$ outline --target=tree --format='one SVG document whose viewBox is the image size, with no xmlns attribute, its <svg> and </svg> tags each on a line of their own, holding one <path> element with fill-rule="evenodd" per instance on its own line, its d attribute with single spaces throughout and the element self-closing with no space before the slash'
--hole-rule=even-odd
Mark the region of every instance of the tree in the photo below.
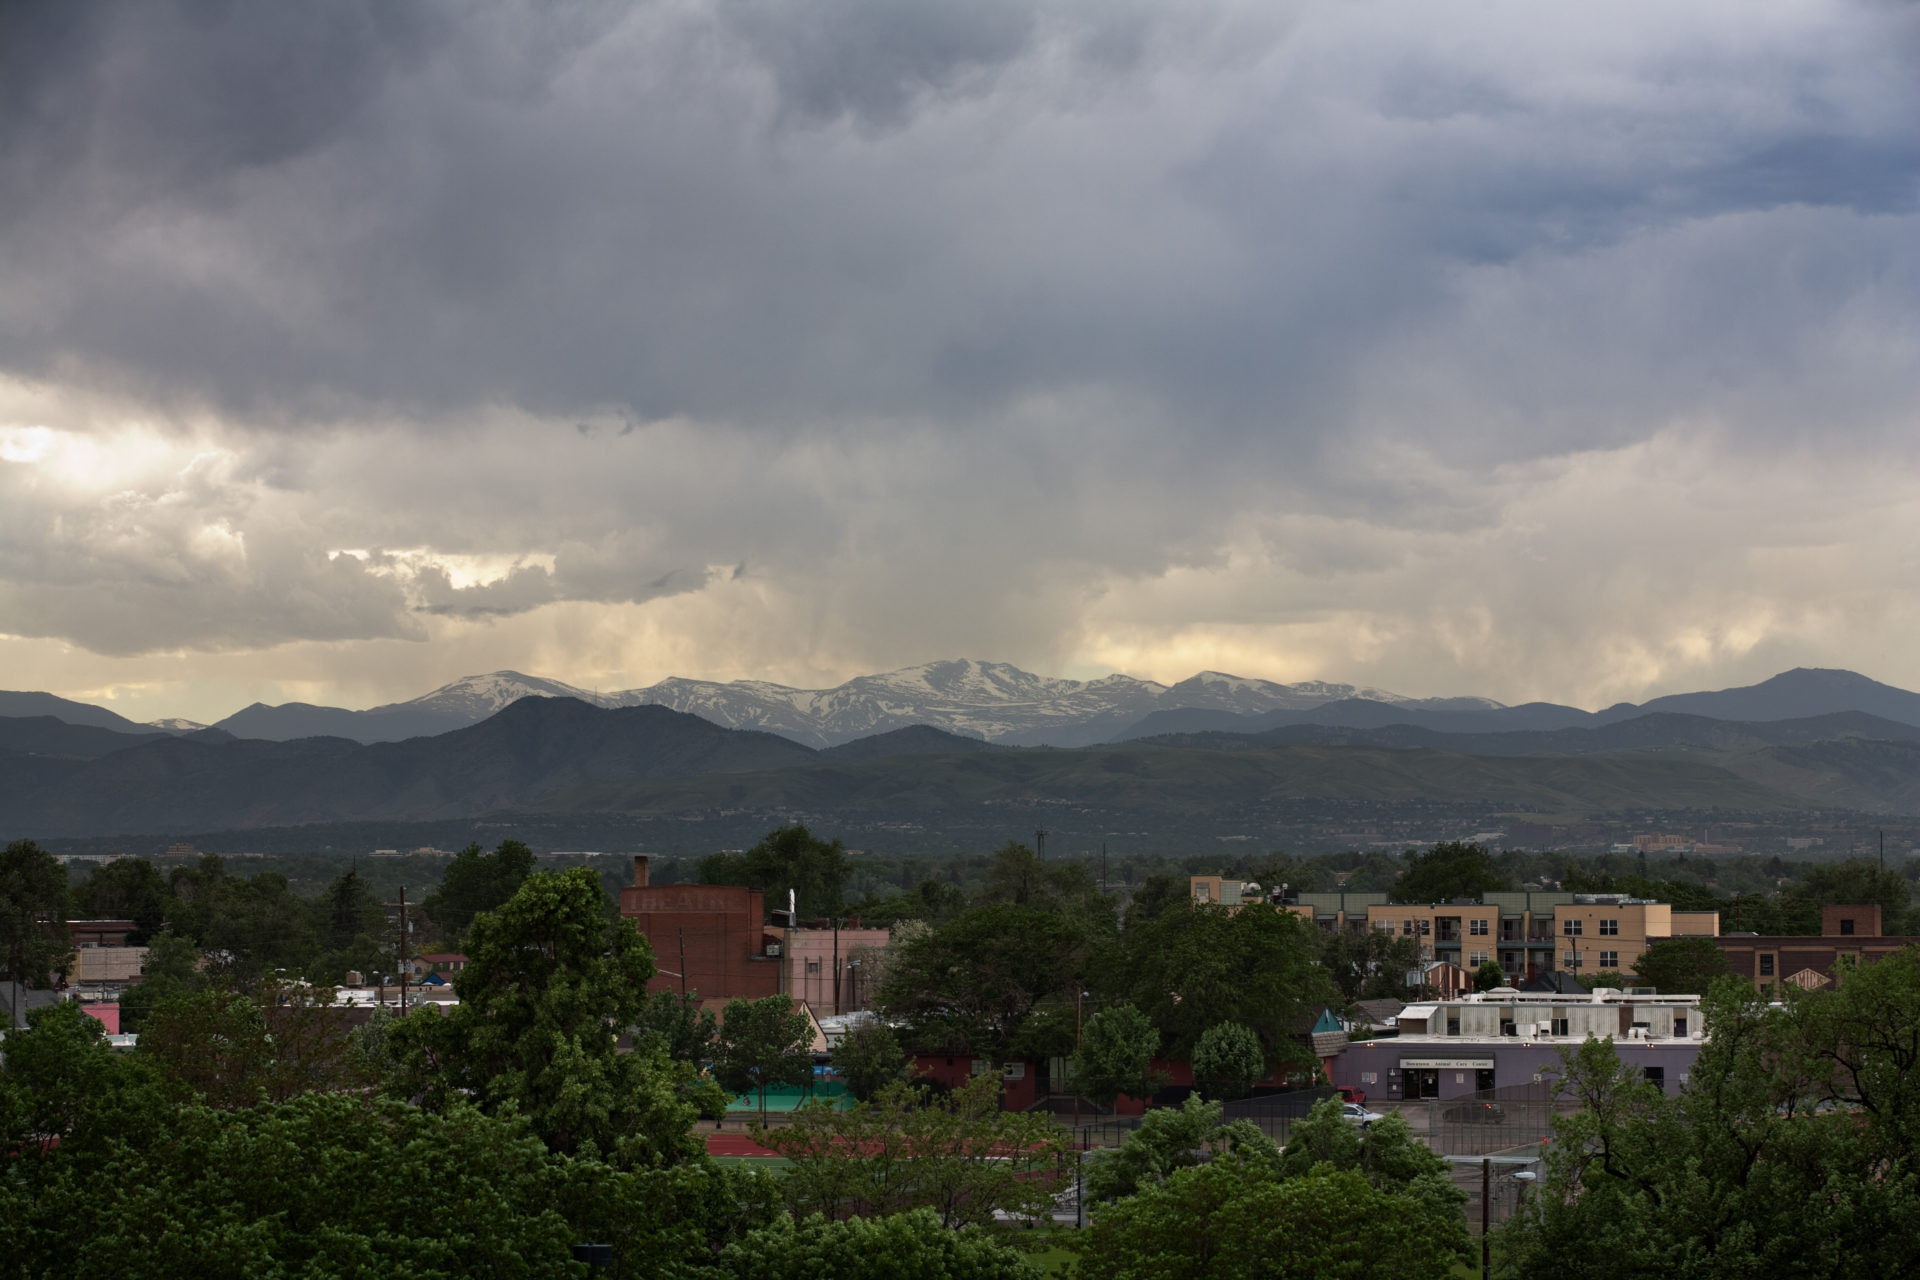
<svg viewBox="0 0 1920 1280">
<path fill-rule="evenodd" d="M 1882 931 L 1895 936 L 1907 931 L 1912 886 L 1898 870 L 1882 870 L 1874 860 L 1853 858 L 1834 863 L 1816 864 L 1785 892 L 1781 906 L 1790 915 L 1786 932 L 1817 934 L 1820 930 L 1820 909 L 1826 905 L 1871 904 L 1882 907 Z"/>
<path fill-rule="evenodd" d="M 1420 966 L 1420 939 L 1363 927 L 1329 931 L 1321 934 L 1321 963 L 1346 1000 L 1404 997 L 1407 992 L 1406 973 Z"/>
<path fill-rule="evenodd" d="M 1334 1276 L 1428 1276 L 1448 1274 L 1461 1256 L 1453 1242 L 1461 1232 L 1457 1208 L 1447 1222 L 1416 1195 L 1378 1190 L 1361 1173 L 1320 1165 L 1299 1177 L 1278 1178 L 1268 1162 L 1229 1155 L 1202 1166 L 1178 1170 L 1165 1181 L 1096 1211 L 1081 1262 L 1087 1274 L 1115 1280 L 1308 1280 Z"/>
<path fill-rule="evenodd" d="M 291 984 L 267 984 L 250 995 L 210 989 L 174 996 L 146 1014 L 137 1052 L 166 1078 L 221 1110 L 251 1106 L 263 1099 L 279 1103 L 308 1092 L 360 1089 L 375 1083 L 355 1045 L 349 1027 L 332 1006 L 332 992 Z"/>
<path fill-rule="evenodd" d="M 1502 1238 L 1510 1269 L 1522 1277 L 1674 1276 L 1679 1280 L 1736 1275 L 1848 1276 L 1913 1274 L 1920 1269 L 1920 1241 L 1906 1228 L 1920 1213 L 1920 956 L 1911 948 L 1872 965 L 1844 968 L 1837 988 L 1790 994 L 1779 1006 L 1733 980 L 1714 984 L 1703 1001 L 1707 1034 L 1684 1091 L 1672 1098 L 1619 1058 L 1610 1040 L 1593 1040 L 1561 1054 L 1560 1087 L 1580 1109 L 1555 1120 L 1546 1178 Z"/>
<path fill-rule="evenodd" d="M 1146 1099 L 1154 1093 L 1160 1082 L 1151 1064 L 1159 1049 L 1160 1035 L 1148 1017 L 1130 1003 L 1123 1003 L 1094 1014 L 1084 1025 L 1081 1041 L 1072 1058 L 1073 1090 L 1103 1109 L 1112 1107 L 1120 1095 Z"/>
<path fill-rule="evenodd" d="M 1307 1116 L 1293 1125 L 1278 1166 L 1283 1177 L 1302 1177 L 1321 1167 L 1360 1173 L 1375 1190 L 1407 1197 L 1426 1206 L 1441 1243 L 1463 1255 L 1472 1246 L 1461 1210 L 1467 1195 L 1453 1183 L 1447 1162 L 1415 1137 L 1406 1120 L 1394 1112 L 1361 1128 L 1345 1118 L 1341 1099 L 1332 1096 L 1317 1103 Z"/>
<path fill-rule="evenodd" d="M 636 1044 L 645 1038 L 657 1042 L 671 1060 L 702 1065 L 711 1057 L 717 1037 L 717 1020 L 711 1010 L 701 1008 L 698 994 L 657 991 L 650 996 L 643 1005 L 634 1029 Z"/>
<path fill-rule="evenodd" d="M 1215 1100 L 1231 1100 L 1246 1097 L 1257 1083 L 1267 1075 L 1267 1060 L 1259 1039 L 1252 1030 L 1238 1023 L 1227 1022 L 1215 1025 L 1202 1034 L 1192 1054 L 1192 1067 L 1195 1079 L 1203 1094 Z"/>
<path fill-rule="evenodd" d="M 867 1102 L 888 1085 L 904 1080 L 909 1071 L 908 1060 L 893 1030 L 885 1022 L 869 1018 L 856 1023 L 845 1032 L 833 1049 L 831 1063 L 844 1082 L 848 1091 L 857 1101 Z"/>
<path fill-rule="evenodd" d="M 1437 845 L 1425 853 L 1408 853 L 1406 860 L 1406 869 L 1391 890 L 1391 901 L 1406 903 L 1445 903 L 1457 898 L 1468 898 L 1479 901 L 1486 892 L 1511 890 L 1516 886 L 1495 867 L 1491 855 L 1480 845 L 1450 840 Z"/>
<path fill-rule="evenodd" d="M 1634 966 L 1636 976 L 1641 984 L 1651 986 L 1663 994 L 1704 993 L 1713 981 L 1730 973 L 1730 967 L 1724 954 L 1710 937 L 1678 937 L 1652 942 Z"/>
<path fill-rule="evenodd" d="M 609 921 L 597 875 L 586 868 L 530 875 L 504 906 L 475 916 L 468 935 L 468 964 L 453 979 L 459 1002 L 444 1016 L 430 1008 L 413 1011 L 388 1033 L 401 1067 L 389 1084 L 390 1091 L 443 1114 L 466 1098 L 488 1115 L 515 1109 L 551 1149 L 559 1153 L 594 1152 L 624 1167 L 670 1164 L 700 1154 L 702 1144 L 689 1133 L 699 1107 L 679 1089 L 695 1075 L 691 1065 L 673 1063 L 659 1044 L 637 1045 L 632 1053 L 617 1053 L 617 1035 L 639 1022 L 654 968 L 649 946 L 628 920 Z"/>
<path fill-rule="evenodd" d="M 898 1276 L 920 1280 L 1037 1280 L 1039 1272 L 1020 1252 L 975 1229 L 950 1231 L 929 1211 L 919 1210 L 880 1218 L 836 1221 L 816 1216 L 799 1223 L 785 1218 L 725 1248 L 718 1260 L 723 1273 L 741 1280 L 894 1280 Z"/>
<path fill-rule="evenodd" d="M 421 910 L 442 931 L 450 945 L 463 949 L 466 935 L 478 913 L 497 910 L 509 901 L 534 870 L 535 858 L 530 848 L 519 840 L 503 840 L 491 854 L 485 854 L 478 843 L 469 844 L 459 852 L 448 866 L 438 887 L 421 902 Z"/>
<path fill-rule="evenodd" d="M 204 990 L 208 982 L 200 967 L 201 954 L 191 941 L 169 931 L 158 934 L 150 942 L 142 965 L 141 978 L 123 990 L 120 1001 L 122 1029 L 130 1034 L 140 1032 L 146 1018 L 153 1010 L 166 1002 Z"/>
<path fill-rule="evenodd" d="M 754 1129 L 754 1139 L 794 1162 L 781 1185 L 796 1215 L 821 1214 L 831 1219 L 931 1209 L 946 1228 L 992 1224 L 997 1213 L 1031 1217 L 1047 1211 L 1064 1176 L 1065 1134 L 1046 1115 L 1001 1111 L 998 1076 L 981 1074 L 947 1096 L 933 1096 L 898 1082 L 883 1088 L 873 1100 L 842 1111 L 816 1099 L 797 1110 L 787 1126 Z"/>
<path fill-rule="evenodd" d="M 948 923 L 907 940 L 890 963 L 877 1000 L 882 1011 L 906 1023 L 906 1043 L 922 1052 L 986 1057 L 994 1061 L 1064 1055 L 1072 1049 L 1071 993 L 1083 977 L 1094 939 L 1084 924 L 1033 908 L 996 904 L 969 909 Z"/>
<path fill-rule="evenodd" d="M 228 874 L 223 858 L 204 854 L 195 866 L 174 868 L 169 885 L 178 902 L 173 930 L 193 941 L 207 957 L 210 969 L 239 985 L 259 980 L 279 969 L 301 971 L 314 955 L 317 941 L 312 910 L 291 888 L 285 876 L 266 871 L 244 879 Z"/>
<path fill-rule="evenodd" d="M 1475 991 L 1484 992 L 1507 985 L 1507 975 L 1496 961 L 1489 959 L 1481 964 L 1476 970 L 1472 979 Z"/>
<path fill-rule="evenodd" d="M 69 1163 L 64 1146 L 33 1179 L 0 1179 L 0 1221 L 7 1222 L 9 1274 L 26 1276 L 296 1276 L 521 1277 L 527 1280 L 560 1280 L 580 1274 L 569 1247 L 580 1238 L 554 1201 L 547 1153 L 522 1120 L 493 1120 L 463 1106 L 441 1115 L 396 1103 L 333 1093 L 224 1113 L 193 1104 L 175 1108 L 154 1140 L 111 1143 L 88 1168 Z M 421 1213 L 420 1198 L 430 1187 L 434 1211 Z"/>
<path fill-rule="evenodd" d="M 1183 905 L 1190 901 L 1189 885 L 1185 879 L 1166 874 L 1155 874 L 1147 877 L 1133 893 L 1124 914 L 1125 928 L 1131 930 L 1155 920 L 1170 908 Z"/>
<path fill-rule="evenodd" d="M 165 1106 L 154 1078 L 143 1062 L 109 1050 L 102 1024 L 74 1001 L 61 1001 L 28 1012 L 26 1028 L 9 1033 L 0 1065 L 0 1153 L 46 1157 L 58 1150 L 69 1164 L 80 1161 L 91 1167 L 112 1144 L 150 1142 Z M 0 1158 L 0 1184 L 5 1182 L 5 1160 Z"/>
<path fill-rule="evenodd" d="M 177 904 L 166 881 L 150 861 L 142 858 L 122 857 L 98 866 L 74 891 L 75 902 L 89 919 L 130 919 L 135 926 L 128 936 L 128 945 L 147 945 L 165 926 Z"/>
<path fill-rule="evenodd" d="M 993 854 L 987 867 L 987 881 L 975 901 L 1037 908 L 1058 914 L 1112 923 L 1113 909 L 1083 864 L 1042 860 L 1030 846 L 1012 841 Z"/>
<path fill-rule="evenodd" d="M 6 978 L 15 983 L 50 987 L 54 971 L 64 971 L 71 953 L 66 925 L 67 878 L 57 859 L 29 839 L 11 842 L 0 855 L 0 959 Z M 17 1020 L 17 1010 L 8 1009 L 10 1021 Z"/>
<path fill-rule="evenodd" d="M 1106 1201 L 1134 1195 L 1171 1177 L 1176 1171 L 1215 1160 L 1229 1154 L 1278 1167 L 1279 1149 L 1255 1124 L 1247 1120 L 1223 1121 L 1223 1104 L 1191 1094 L 1179 1108 L 1166 1107 L 1149 1110 L 1120 1147 L 1097 1152 L 1091 1161 L 1085 1191 L 1090 1200 Z"/>
<path fill-rule="evenodd" d="M 769 905 L 784 908 L 790 889 L 800 910 L 808 916 L 832 917 L 841 913 L 843 891 L 852 867 L 840 840 L 824 841 L 814 836 L 804 825 L 794 824 L 776 828 L 743 854 L 721 853 L 702 859 L 699 869 L 701 883 L 744 885 L 762 890 Z"/>
<path fill-rule="evenodd" d="M 756 1094 L 763 1124 L 767 1088 L 783 1085 L 803 1087 L 812 1084 L 812 1024 L 806 1013 L 783 993 L 754 1000 L 735 998 L 725 1007 L 715 1052 L 714 1075 L 733 1094 Z"/>
<path fill-rule="evenodd" d="M 1125 957 L 1116 978 L 1161 1031 L 1166 1054 L 1177 1059 L 1191 1054 L 1203 1032 L 1222 1022 L 1238 1022 L 1257 1033 L 1268 1062 L 1292 1062 L 1309 1069 L 1314 1062 L 1295 1037 L 1309 1025 L 1312 1014 L 1337 994 L 1319 959 L 1318 931 L 1289 914 L 1258 904 L 1235 911 L 1216 904 L 1183 904 L 1124 935 Z"/>
</svg>

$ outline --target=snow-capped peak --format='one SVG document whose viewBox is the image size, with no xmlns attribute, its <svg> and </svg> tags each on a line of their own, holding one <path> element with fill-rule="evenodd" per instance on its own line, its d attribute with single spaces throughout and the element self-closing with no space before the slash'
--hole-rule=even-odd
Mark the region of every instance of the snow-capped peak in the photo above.
<svg viewBox="0 0 1920 1280">
<path fill-rule="evenodd" d="M 507 670 L 481 675 L 463 677 L 416 699 L 373 709 L 377 712 L 405 709 L 463 716 L 475 720 L 486 718 L 514 702 L 528 696 L 576 698 L 599 706 L 618 705 L 617 699 L 553 680 Z"/>
</svg>

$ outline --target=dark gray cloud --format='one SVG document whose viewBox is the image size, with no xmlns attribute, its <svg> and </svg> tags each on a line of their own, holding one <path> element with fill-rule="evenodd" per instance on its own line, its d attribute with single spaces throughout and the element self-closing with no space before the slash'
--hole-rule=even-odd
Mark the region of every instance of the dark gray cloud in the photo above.
<svg viewBox="0 0 1920 1280">
<path fill-rule="evenodd" d="M 162 444 L 111 484 L 83 483 L 80 446 L 0 467 L 13 512 L 0 547 L 0 592 L 19 634 L 65 638 L 102 652 L 414 640 L 584 602 L 674 614 L 763 658 L 781 642 L 822 653 L 821 666 L 971 654 L 1089 662 L 1148 649 L 1182 627 L 1291 626 L 1365 599 L 1378 635 L 1438 633 L 1374 592 L 1420 560 L 1419 539 L 1502 539 L 1527 504 L 1502 476 L 1541 465 L 1572 495 L 1580 458 L 1681 438 L 1717 441 L 1727 468 L 1766 467 L 1807 448 L 1836 465 L 1910 462 L 1920 313 L 1920 21 L 1911 7 L 1609 6 L 1604 12 L 1414 5 L 689 0 L 668 5 L 174 3 L 13 7 L 0 37 L 0 379 L 30 389 L 0 431 L 44 423 L 84 441 L 118 412 Z M 1595 573 L 1646 550 L 1590 539 Z M 1240 583 L 1233 600 L 1178 584 L 1209 574 Z"/>
</svg>

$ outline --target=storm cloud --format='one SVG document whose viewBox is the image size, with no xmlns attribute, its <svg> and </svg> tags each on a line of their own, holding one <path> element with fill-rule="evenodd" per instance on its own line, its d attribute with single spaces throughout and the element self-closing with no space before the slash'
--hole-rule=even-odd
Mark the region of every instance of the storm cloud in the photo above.
<svg viewBox="0 0 1920 1280">
<path fill-rule="evenodd" d="M 0 621 L 15 685 L 127 689 L 189 715 L 242 688 L 378 702 L 484 665 L 527 665 L 578 683 L 644 683 L 668 674 L 810 680 L 952 655 L 1179 679 L 1200 664 L 1437 692 L 1598 701 L 1814 662 L 1920 683 L 1917 660 L 1880 639 L 1914 623 L 1916 412 L 1920 399 L 1920 22 L 1912 5 L 1347 5 L 903 2 L 389 5 L 166 3 L 16 7 L 0 27 Z"/>
</svg>

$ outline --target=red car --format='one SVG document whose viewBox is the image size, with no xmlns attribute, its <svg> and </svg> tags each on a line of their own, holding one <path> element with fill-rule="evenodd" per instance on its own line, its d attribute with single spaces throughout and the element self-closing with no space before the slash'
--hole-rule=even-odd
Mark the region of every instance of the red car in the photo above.
<svg viewBox="0 0 1920 1280">
<path fill-rule="evenodd" d="M 1366 1093 L 1359 1088 L 1343 1086 L 1338 1088 L 1338 1092 L 1343 1101 L 1353 1103 L 1364 1103 L 1366 1099 Z"/>
</svg>

